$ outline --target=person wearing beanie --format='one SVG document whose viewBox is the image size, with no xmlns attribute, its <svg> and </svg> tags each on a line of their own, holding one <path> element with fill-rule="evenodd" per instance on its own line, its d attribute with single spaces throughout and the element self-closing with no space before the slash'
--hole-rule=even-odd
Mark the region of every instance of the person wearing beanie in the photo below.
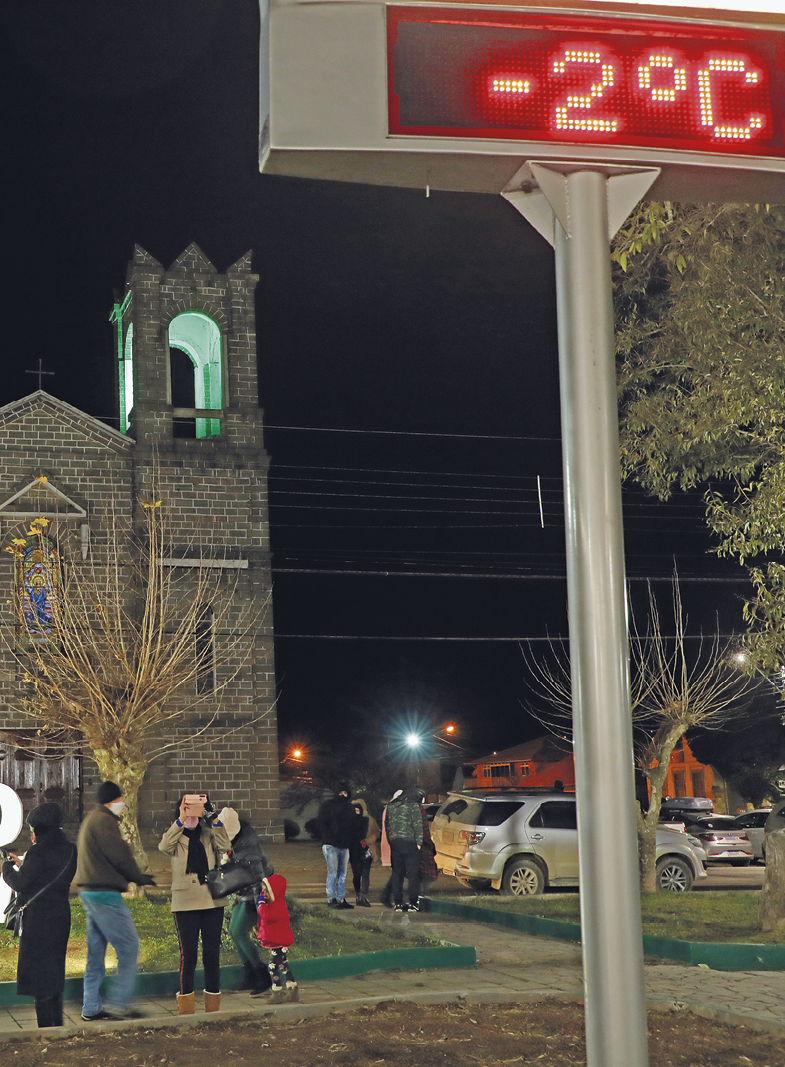
<svg viewBox="0 0 785 1067">
<path fill-rule="evenodd" d="M 17 967 L 17 995 L 34 997 L 38 1027 L 62 1026 L 66 952 L 71 924 L 71 914 L 68 896 L 76 868 L 77 848 L 68 841 L 62 828 L 64 816 L 59 804 L 48 802 L 38 806 L 27 816 L 33 844 L 21 862 L 17 853 L 11 852 L 2 869 L 3 880 L 16 892 L 18 903 L 24 912 Z"/>
<path fill-rule="evenodd" d="M 318 820 L 322 842 L 322 849 L 327 865 L 326 890 L 329 908 L 350 909 L 354 907 L 345 900 L 345 883 L 349 858 L 349 851 L 355 835 L 356 817 L 350 801 L 350 788 L 348 783 L 340 783 L 336 795 L 323 803 L 318 814 Z"/>
<path fill-rule="evenodd" d="M 79 831 L 76 882 L 87 919 L 87 959 L 83 987 L 82 1020 L 89 1021 L 138 1017 L 129 1007 L 136 985 L 139 939 L 129 908 L 122 896 L 130 882 L 140 885 L 155 885 L 154 879 L 140 870 L 127 843 L 120 833 L 120 818 L 124 804 L 118 784 L 108 781 L 100 784 L 96 793 L 96 804 L 83 821 Z M 105 972 L 106 945 L 111 943 L 117 955 L 118 966 L 106 1001 L 102 1002 L 100 988 Z"/>
</svg>

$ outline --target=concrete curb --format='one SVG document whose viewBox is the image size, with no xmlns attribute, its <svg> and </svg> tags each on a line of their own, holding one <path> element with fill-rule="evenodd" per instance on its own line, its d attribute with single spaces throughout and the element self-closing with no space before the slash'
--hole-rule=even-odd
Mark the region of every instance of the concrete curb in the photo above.
<svg viewBox="0 0 785 1067">
<path fill-rule="evenodd" d="M 188 1016 L 164 1015 L 131 1020 L 99 1023 L 41 1030 L 36 1029 L 0 1032 L 0 1043 L 27 1041 L 51 1043 L 73 1037 L 115 1032 L 141 1030 L 147 1031 L 175 1027 L 216 1026 L 231 1022 L 235 1025 L 250 1026 L 263 1021 L 282 1021 L 313 1018 L 340 1012 L 350 1012 L 362 1007 L 386 1003 L 412 1003 L 420 1005 L 457 1003 L 482 1005 L 512 1003 L 529 1004 L 549 999 L 583 1006 L 583 996 L 541 991 L 521 993 L 472 993 L 468 988 L 465 992 L 437 993 L 416 993 L 394 996 L 359 997 L 334 1003 L 277 1005 L 255 1009 L 223 1009 L 215 1013 Z M 785 1026 L 769 1020 L 683 1001 L 675 1002 L 647 998 L 647 1007 L 653 1011 L 665 1013 L 683 1011 L 727 1025 L 780 1034 Z"/>
<path fill-rule="evenodd" d="M 713 970 L 740 971 L 785 970 L 785 945 L 746 944 L 693 942 L 650 935 L 643 935 L 643 954 L 690 965 L 707 967 Z M 428 898 L 425 908 L 429 913 L 449 915 L 481 923 L 490 923 L 527 933 L 576 942 L 581 940 L 580 924 L 550 919 L 519 913 L 508 913 L 443 899 Z"/>
<path fill-rule="evenodd" d="M 344 956 L 289 960 L 297 981 L 310 982 L 328 979 L 352 977 L 380 970 L 414 970 L 436 968 L 470 967 L 476 964 L 476 951 L 474 946 L 438 945 L 381 950 Z M 137 979 L 136 996 L 144 996 L 173 994 L 179 987 L 179 976 L 177 971 L 148 973 L 141 972 Z M 0 1008 L 34 1002 L 32 997 L 17 997 L 15 982 L 1 982 L 0 987 Z M 82 977 L 66 978 L 63 997 L 65 1001 L 82 1001 Z M 244 970 L 240 965 L 221 967 L 222 984 L 228 988 L 240 981 Z M 198 969 L 195 981 L 196 988 L 203 988 L 204 970 Z"/>
</svg>

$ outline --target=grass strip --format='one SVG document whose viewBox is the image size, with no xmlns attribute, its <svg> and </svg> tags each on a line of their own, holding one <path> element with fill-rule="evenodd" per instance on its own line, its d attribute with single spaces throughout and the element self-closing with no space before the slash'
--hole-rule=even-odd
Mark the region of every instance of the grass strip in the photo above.
<svg viewBox="0 0 785 1067">
<path fill-rule="evenodd" d="M 335 917 L 323 907 L 304 904 L 294 898 L 287 898 L 295 941 L 289 952 L 291 960 L 350 955 L 413 946 L 432 946 L 440 942 L 422 935 L 407 936 L 402 931 L 370 921 L 348 922 Z M 144 972 L 174 971 L 179 968 L 180 955 L 168 895 L 159 894 L 143 899 L 128 899 L 128 903 L 140 938 L 140 970 Z M 86 960 L 86 917 L 80 901 L 74 898 L 71 905 L 72 925 L 66 962 L 66 977 L 83 976 Z M 15 981 L 18 944 L 9 931 L 0 928 L 0 981 Z M 222 936 L 222 965 L 228 966 L 241 963 L 228 932 L 228 908 Z M 116 963 L 112 948 L 107 952 L 107 965 L 110 969 Z M 262 949 L 262 959 L 267 960 L 267 953 Z"/>
<path fill-rule="evenodd" d="M 697 942 L 771 944 L 785 944 L 785 927 L 764 935 L 759 929 L 758 915 L 760 892 L 734 892 L 724 893 L 662 893 L 641 895 L 643 934 Z M 535 915 L 539 917 L 569 922 L 580 922 L 580 896 L 576 893 L 517 898 L 491 894 L 480 894 L 470 899 L 473 906 L 494 910 Z"/>
</svg>

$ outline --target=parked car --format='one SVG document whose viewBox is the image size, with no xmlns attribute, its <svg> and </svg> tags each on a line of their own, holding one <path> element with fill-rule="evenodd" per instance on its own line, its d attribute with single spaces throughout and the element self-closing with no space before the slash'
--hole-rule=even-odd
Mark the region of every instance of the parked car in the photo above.
<svg viewBox="0 0 785 1067">
<path fill-rule="evenodd" d="M 451 794 L 434 817 L 431 829 L 438 868 L 470 887 L 502 889 L 515 895 L 539 894 L 548 886 L 573 886 L 578 884 L 578 842 L 575 798 L 561 793 L 515 790 L 501 793 L 482 791 Z M 692 844 L 684 832 L 658 827 L 656 846 L 658 888 L 670 891 L 689 891 L 696 879 L 705 878 L 706 854 L 697 842 Z"/>
<path fill-rule="evenodd" d="M 734 827 L 745 832 L 752 846 L 754 859 L 765 863 L 764 827 L 771 808 L 762 808 L 742 813 L 736 816 L 733 821 Z"/>
<path fill-rule="evenodd" d="M 707 854 L 708 862 L 727 862 L 736 866 L 745 866 L 751 864 L 753 857 L 753 848 L 745 830 L 737 829 L 734 816 L 712 814 L 708 816 L 699 816 L 689 817 L 685 824 L 685 832 L 698 838 Z"/>
</svg>

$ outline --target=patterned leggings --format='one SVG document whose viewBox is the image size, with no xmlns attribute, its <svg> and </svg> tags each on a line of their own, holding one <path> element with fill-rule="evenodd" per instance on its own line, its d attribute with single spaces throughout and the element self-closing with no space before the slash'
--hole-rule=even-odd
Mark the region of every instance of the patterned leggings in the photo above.
<svg viewBox="0 0 785 1067">
<path fill-rule="evenodd" d="M 268 969 L 271 977 L 273 988 L 280 988 L 289 983 L 294 983 L 294 978 L 288 963 L 288 951 L 286 947 L 270 948 L 270 961 L 268 965 Z"/>
</svg>

